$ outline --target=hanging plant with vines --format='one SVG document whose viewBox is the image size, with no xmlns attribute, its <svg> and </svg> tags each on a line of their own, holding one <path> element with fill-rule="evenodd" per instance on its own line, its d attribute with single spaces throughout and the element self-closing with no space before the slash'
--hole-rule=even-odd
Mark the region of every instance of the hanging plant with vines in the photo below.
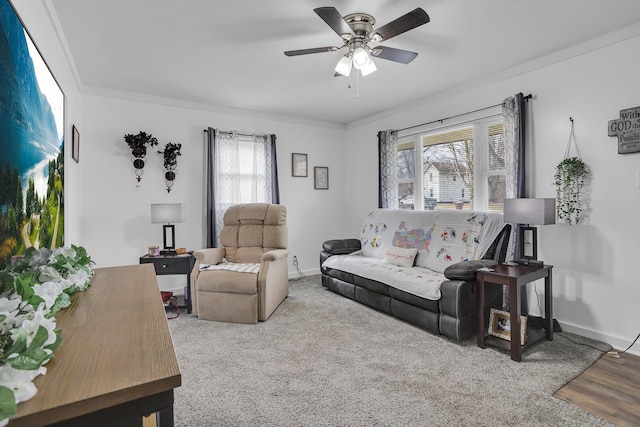
<svg viewBox="0 0 640 427">
<path fill-rule="evenodd" d="M 584 194 L 583 189 L 588 172 L 587 166 L 581 159 L 574 132 L 574 123 L 573 118 L 570 118 L 571 124 L 571 131 L 564 158 L 556 167 L 556 172 L 554 176 L 554 183 L 556 187 L 556 208 L 557 218 L 566 222 L 571 225 L 579 223 L 583 214 Z M 573 141 L 578 157 L 569 157 L 570 150 L 572 141 Z"/>
<path fill-rule="evenodd" d="M 579 224 L 583 210 L 583 203 L 581 189 L 583 188 L 585 179 L 588 173 L 586 164 L 582 160 L 577 157 L 566 158 L 557 165 L 556 172 L 554 176 L 556 189 L 556 207 L 558 219 L 562 220 L 570 224 Z"/>
</svg>

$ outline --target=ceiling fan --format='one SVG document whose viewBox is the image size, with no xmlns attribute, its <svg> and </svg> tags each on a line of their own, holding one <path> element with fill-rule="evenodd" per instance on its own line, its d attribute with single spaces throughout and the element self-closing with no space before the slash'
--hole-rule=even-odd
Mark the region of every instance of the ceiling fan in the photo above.
<svg viewBox="0 0 640 427">
<path fill-rule="evenodd" d="M 349 76 L 353 66 L 360 71 L 363 77 L 377 70 L 372 57 L 388 60 L 408 65 L 419 53 L 385 46 L 370 47 L 369 43 L 379 43 L 429 22 L 430 18 L 422 8 L 418 8 L 376 29 L 374 16 L 363 13 L 355 13 L 343 16 L 333 7 L 321 7 L 313 10 L 342 38 L 343 46 L 330 46 L 306 49 L 284 51 L 285 56 L 295 56 L 327 52 L 334 52 L 346 47 L 348 51 L 340 60 L 335 69 L 336 75 Z"/>
</svg>

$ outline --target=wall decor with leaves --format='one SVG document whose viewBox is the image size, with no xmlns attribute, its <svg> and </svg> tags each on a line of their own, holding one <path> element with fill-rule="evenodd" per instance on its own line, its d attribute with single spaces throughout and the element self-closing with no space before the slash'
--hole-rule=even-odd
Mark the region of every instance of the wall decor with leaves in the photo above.
<svg viewBox="0 0 640 427">
<path fill-rule="evenodd" d="M 181 156 L 181 143 L 176 143 L 168 142 L 163 150 L 157 152 L 163 155 L 163 162 L 165 183 L 167 188 L 167 192 L 170 192 L 177 174 L 177 156 Z"/>
<path fill-rule="evenodd" d="M 158 144 L 158 139 L 149 134 L 141 130 L 138 134 L 125 134 L 124 138 L 132 153 L 132 161 L 134 168 L 134 172 L 136 176 L 137 184 L 138 187 L 144 171 L 146 152 L 147 154 L 147 146 L 152 147 Z"/>
</svg>

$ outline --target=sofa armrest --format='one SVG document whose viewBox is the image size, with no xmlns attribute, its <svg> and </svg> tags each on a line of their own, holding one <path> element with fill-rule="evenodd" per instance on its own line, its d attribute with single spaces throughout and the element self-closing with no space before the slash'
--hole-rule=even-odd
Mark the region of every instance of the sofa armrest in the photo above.
<svg viewBox="0 0 640 427">
<path fill-rule="evenodd" d="M 322 265 L 329 257 L 336 255 L 346 255 L 357 251 L 361 249 L 361 243 L 359 239 L 348 238 L 350 239 L 344 239 L 328 240 L 323 243 L 321 252 L 320 253 L 320 261 L 321 273 L 326 273 Z"/>
<path fill-rule="evenodd" d="M 350 239 L 344 239 L 328 240 L 323 243 L 322 247 L 324 252 L 326 252 L 332 255 L 337 255 L 348 254 L 357 251 L 361 249 L 361 243 L 359 239 L 348 238 Z"/>
<path fill-rule="evenodd" d="M 448 266 L 444 271 L 445 277 L 450 280 L 458 280 L 474 282 L 476 279 L 478 269 L 493 267 L 499 263 L 497 261 L 490 259 L 485 259 L 481 260 L 472 260 L 464 261 Z"/>
</svg>

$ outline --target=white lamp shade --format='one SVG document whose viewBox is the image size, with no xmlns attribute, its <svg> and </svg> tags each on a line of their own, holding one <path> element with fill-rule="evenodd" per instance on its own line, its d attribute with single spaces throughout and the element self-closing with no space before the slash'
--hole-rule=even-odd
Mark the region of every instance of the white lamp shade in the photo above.
<svg viewBox="0 0 640 427">
<path fill-rule="evenodd" d="M 368 54 L 364 48 L 359 47 L 354 50 L 353 55 L 353 66 L 357 69 L 361 69 L 367 65 L 371 60 Z"/>
<path fill-rule="evenodd" d="M 369 63 L 360 69 L 360 71 L 363 77 L 368 75 L 376 71 L 377 69 L 376 65 L 375 64 L 371 58 L 369 58 Z"/>
<path fill-rule="evenodd" d="M 352 68 L 352 61 L 350 57 L 348 56 L 343 56 L 338 63 L 335 69 L 335 72 L 344 76 L 347 77 L 349 76 Z"/>
<path fill-rule="evenodd" d="M 169 204 L 151 204 L 151 223 L 180 223 L 184 222 L 185 217 L 185 213 L 184 204 L 180 203 L 171 203 Z"/>
<path fill-rule="evenodd" d="M 503 219 L 505 223 L 539 225 L 555 224 L 555 217 L 556 211 L 554 198 L 514 198 L 514 199 L 504 199 L 504 214 Z"/>
</svg>

